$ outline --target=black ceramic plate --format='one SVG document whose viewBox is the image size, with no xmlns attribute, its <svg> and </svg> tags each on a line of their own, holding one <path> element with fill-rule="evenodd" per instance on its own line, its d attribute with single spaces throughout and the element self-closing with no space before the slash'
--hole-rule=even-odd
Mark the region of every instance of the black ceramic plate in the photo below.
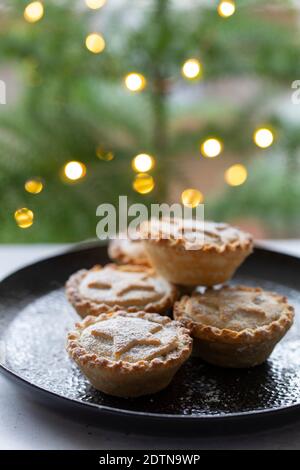
<svg viewBox="0 0 300 470">
<path fill-rule="evenodd" d="M 78 269 L 108 262 L 106 247 L 94 244 L 34 264 L 18 271 L 0 283 L 0 369 L 24 385 L 31 385 L 32 391 L 42 393 L 48 399 L 57 400 L 65 410 L 71 405 L 74 412 L 80 408 L 91 413 L 101 422 L 105 419 L 124 421 L 149 426 L 158 420 L 172 427 L 176 421 L 189 427 L 200 423 L 229 421 L 238 418 L 243 420 L 263 415 L 264 419 L 271 415 L 278 417 L 291 410 L 295 415 L 300 409 L 300 324 L 297 318 L 293 327 L 265 364 L 249 370 L 226 370 L 208 365 L 197 359 L 190 359 L 178 373 L 169 387 L 158 394 L 137 399 L 121 399 L 107 396 L 93 389 L 68 357 L 64 348 L 66 332 L 71 328 L 78 317 L 65 299 L 63 285 L 70 274 Z M 288 296 L 291 302 L 300 314 L 300 259 L 258 248 L 242 266 L 232 282 L 261 286 Z"/>
</svg>

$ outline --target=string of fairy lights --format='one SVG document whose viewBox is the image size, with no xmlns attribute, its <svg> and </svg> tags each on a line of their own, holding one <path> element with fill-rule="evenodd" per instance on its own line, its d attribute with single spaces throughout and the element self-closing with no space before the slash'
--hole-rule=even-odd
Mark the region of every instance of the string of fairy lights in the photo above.
<svg viewBox="0 0 300 470">
<path fill-rule="evenodd" d="M 146 153 L 140 153 L 132 158 L 132 168 L 135 173 L 132 188 L 141 195 L 150 193 L 155 188 L 155 182 L 153 177 L 149 172 L 154 169 L 156 162 L 154 156 Z M 62 181 L 70 184 L 79 182 L 86 176 L 87 170 L 86 166 L 82 161 L 67 161 L 62 168 L 60 174 Z M 209 136 L 200 143 L 200 155 L 205 158 L 216 158 L 224 151 L 224 144 L 221 139 L 215 136 Z M 248 175 L 247 169 L 241 162 L 228 167 L 224 174 L 224 180 L 230 186 L 240 186 L 246 182 Z M 200 80 L 203 75 L 203 65 L 197 57 L 187 58 L 181 67 L 181 74 L 185 80 Z M 124 85 L 131 93 L 139 93 L 146 89 L 148 84 L 147 79 L 144 75 L 136 71 L 131 71 L 124 78 Z M 253 135 L 253 141 L 260 149 L 266 149 L 274 143 L 274 132 L 269 126 L 255 128 Z M 24 19 L 29 23 L 35 23 L 41 20 L 46 12 L 42 1 L 33 1 L 24 8 Z M 106 44 L 104 37 L 100 32 L 91 32 L 85 39 L 85 46 L 92 54 L 100 54 L 105 50 Z M 181 203 L 192 208 L 204 202 L 204 194 L 196 188 L 188 188 L 181 191 Z M 15 211 L 14 216 L 17 226 L 21 228 L 28 228 L 34 223 L 34 212 L 30 209 L 23 207 Z M 236 6 L 234 0 L 220 0 L 217 6 L 217 14 L 224 19 L 231 17 L 236 12 Z M 33 195 L 40 194 L 44 188 L 43 179 L 34 177 L 26 181 L 24 187 L 25 191 Z M 99 160 L 111 161 L 114 157 L 113 153 L 106 151 L 99 145 L 95 150 L 96 156 Z M 107 0 L 84 0 L 87 7 L 93 10 L 98 10 L 106 4 Z"/>
</svg>

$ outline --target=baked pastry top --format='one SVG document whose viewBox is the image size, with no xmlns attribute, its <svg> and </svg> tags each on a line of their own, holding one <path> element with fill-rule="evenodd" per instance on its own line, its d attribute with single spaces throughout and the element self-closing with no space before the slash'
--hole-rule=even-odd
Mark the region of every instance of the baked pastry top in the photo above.
<svg viewBox="0 0 300 470">
<path fill-rule="evenodd" d="M 230 287 L 226 286 L 220 289 L 207 289 L 203 294 L 196 292 L 190 297 L 184 296 L 175 306 L 175 311 L 174 315 L 176 319 L 183 319 L 199 333 L 202 329 L 204 334 L 210 330 L 216 334 L 226 330 L 226 333 L 232 332 L 232 338 L 240 338 L 246 334 L 255 337 L 255 331 L 259 334 L 264 331 L 269 332 L 274 331 L 292 322 L 293 316 L 293 309 L 287 302 L 286 298 L 278 294 L 254 287 L 236 286 Z"/>
<path fill-rule="evenodd" d="M 190 330 L 191 334 L 194 338 L 194 354 L 208 362 L 218 366 L 238 368 L 251 367 L 261 364 L 269 357 L 276 345 L 286 333 L 293 323 L 294 311 L 293 307 L 289 305 L 286 298 L 278 294 L 266 291 L 260 288 L 240 286 L 226 287 L 218 289 L 207 289 L 204 293 L 194 292 L 191 297 L 186 296 L 174 305 L 174 317 L 184 323 Z"/>
<path fill-rule="evenodd" d="M 236 248 L 243 248 L 248 249 L 252 244 L 252 239 L 251 235 L 237 228 L 224 223 L 220 223 L 209 221 L 202 221 L 191 219 L 184 219 L 174 218 L 172 219 L 153 219 L 143 222 L 141 226 L 141 232 L 145 238 L 151 242 L 167 243 L 173 245 L 181 246 L 186 249 L 202 249 L 205 251 L 211 250 L 212 251 L 223 252 L 227 247 L 233 250 Z"/>
<path fill-rule="evenodd" d="M 153 362 L 159 364 L 175 361 L 183 354 L 189 355 L 192 341 L 187 331 L 183 326 L 167 317 L 152 313 L 139 312 L 133 313 L 119 311 L 108 314 L 104 313 L 96 317 L 88 317 L 81 323 L 77 324 L 77 330 L 69 334 L 67 348 L 72 357 L 84 362 L 96 365 L 114 366 L 116 363 L 120 367 L 130 368 L 134 365 L 143 368 L 150 367 Z"/>
<path fill-rule="evenodd" d="M 84 316 L 88 314 L 92 314 L 96 315 L 104 311 L 123 309 L 130 311 L 136 311 L 141 309 L 160 312 L 172 306 L 177 293 L 176 288 L 163 278 L 159 276 L 150 268 L 142 266 L 108 264 L 105 267 L 97 266 L 89 270 L 82 270 L 74 274 L 69 280 L 66 285 L 66 291 L 68 299 L 80 314 Z"/>
<path fill-rule="evenodd" d="M 135 240 L 128 238 L 126 239 L 115 239 L 110 241 L 108 248 L 108 253 L 110 258 L 122 264 L 134 264 L 141 265 L 150 266 L 150 263 L 141 240 Z"/>
</svg>

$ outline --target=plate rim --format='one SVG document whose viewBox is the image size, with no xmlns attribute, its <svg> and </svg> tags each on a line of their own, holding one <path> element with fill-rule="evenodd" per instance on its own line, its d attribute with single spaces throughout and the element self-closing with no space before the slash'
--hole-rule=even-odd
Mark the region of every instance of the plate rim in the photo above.
<svg viewBox="0 0 300 470">
<path fill-rule="evenodd" d="M 268 417 L 276 415 L 289 414 L 300 411 L 300 402 L 290 405 L 279 406 L 275 408 L 267 409 L 218 414 L 214 415 L 198 414 L 185 415 L 181 414 L 157 413 L 141 411 L 127 410 L 110 406 L 87 402 L 74 398 L 67 397 L 63 395 L 36 384 L 18 374 L 2 363 L 0 358 L 0 371 L 7 377 L 22 385 L 33 389 L 39 393 L 62 402 L 66 402 L 80 408 L 91 411 L 96 409 L 98 413 L 103 413 L 114 416 L 161 421 L 180 421 L 205 422 L 239 420 L 243 419 L 247 420 L 264 416 Z M 32 263 L 29 263 L 10 273 L 0 280 L 0 286 L 21 272 L 47 262 L 58 259 L 70 254 L 102 247 L 103 248 L 108 244 L 100 241 L 89 241 L 78 244 L 53 256 L 42 258 Z M 293 259 L 300 263 L 300 257 L 263 247 L 255 244 L 255 251 L 265 252 L 271 255 L 280 256 Z"/>
</svg>

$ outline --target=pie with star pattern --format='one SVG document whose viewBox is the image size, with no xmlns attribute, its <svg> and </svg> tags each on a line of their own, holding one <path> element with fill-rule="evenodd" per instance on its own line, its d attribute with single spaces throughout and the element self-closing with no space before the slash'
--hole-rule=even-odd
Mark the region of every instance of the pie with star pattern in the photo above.
<svg viewBox="0 0 300 470">
<path fill-rule="evenodd" d="M 109 264 L 103 267 L 97 265 L 89 270 L 81 270 L 71 276 L 66 285 L 66 294 L 68 299 L 80 316 L 84 317 L 87 315 L 98 315 L 103 312 L 114 310 L 124 310 L 132 312 L 142 310 L 150 312 L 163 313 L 173 305 L 177 295 L 177 289 L 166 280 L 155 273 L 151 268 L 143 266 Z"/>
<path fill-rule="evenodd" d="M 122 397 L 134 397 L 158 392 L 168 385 L 179 368 L 190 356 L 192 348 L 192 340 L 187 329 L 178 322 L 155 313 L 139 312 L 133 313 L 122 311 L 103 313 L 98 316 L 88 316 L 80 323 L 76 323 L 76 330 L 68 334 L 67 345 L 67 350 L 70 356 L 95 388 L 107 394 Z"/>
</svg>

